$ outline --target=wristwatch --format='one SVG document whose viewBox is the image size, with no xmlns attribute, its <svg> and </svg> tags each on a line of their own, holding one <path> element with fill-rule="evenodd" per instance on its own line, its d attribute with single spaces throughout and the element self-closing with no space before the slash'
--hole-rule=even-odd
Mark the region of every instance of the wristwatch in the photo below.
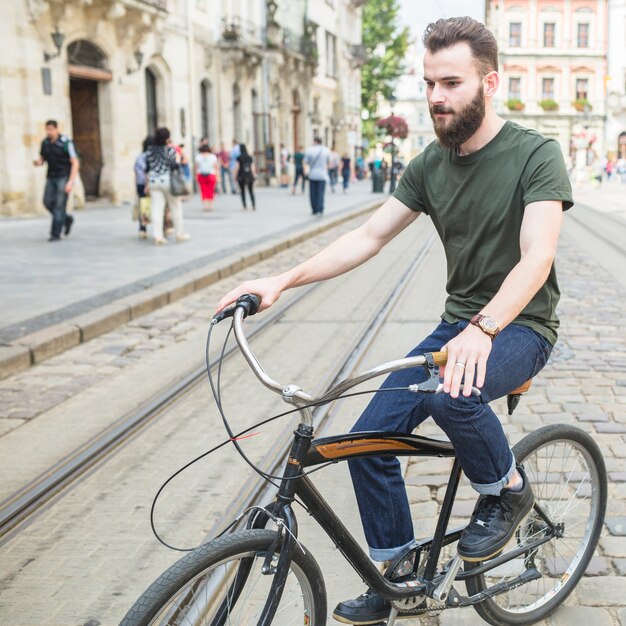
<svg viewBox="0 0 626 626">
<path fill-rule="evenodd" d="M 480 314 L 476 314 L 470 321 L 470 324 L 474 325 L 478 327 L 493 340 L 498 334 L 500 330 L 495 320 L 491 317 Z"/>
</svg>

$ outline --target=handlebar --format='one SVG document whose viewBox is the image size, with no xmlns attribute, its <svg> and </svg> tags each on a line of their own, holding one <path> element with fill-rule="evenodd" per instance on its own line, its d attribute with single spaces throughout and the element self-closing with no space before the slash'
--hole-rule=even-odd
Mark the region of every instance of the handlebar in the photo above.
<svg viewBox="0 0 626 626">
<path fill-rule="evenodd" d="M 249 315 L 253 315 L 257 312 L 261 302 L 261 298 L 253 294 L 244 294 L 234 304 L 228 307 L 215 316 L 211 323 L 215 324 L 227 317 L 233 317 L 234 335 L 244 357 L 257 377 L 263 385 L 281 395 L 284 400 L 297 406 L 316 404 L 322 404 L 332 401 L 352 388 L 369 380 L 395 371 L 432 364 L 439 366 L 445 365 L 447 360 L 447 352 L 437 352 L 394 360 L 383 363 L 368 370 L 358 373 L 339 382 L 317 398 L 306 393 L 300 388 L 294 385 L 284 385 L 272 379 L 265 371 L 250 347 L 243 329 L 243 320 Z M 410 391 L 420 391 L 416 385 L 410 387 Z M 481 394 L 478 390 L 474 389 L 474 393 Z"/>
</svg>

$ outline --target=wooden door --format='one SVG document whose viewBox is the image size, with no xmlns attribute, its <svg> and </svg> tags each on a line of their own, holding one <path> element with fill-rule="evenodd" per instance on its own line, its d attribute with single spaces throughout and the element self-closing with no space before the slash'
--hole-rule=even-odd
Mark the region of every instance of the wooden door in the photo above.
<svg viewBox="0 0 626 626">
<path fill-rule="evenodd" d="M 70 79 L 70 93 L 73 133 L 73 139 L 79 153 L 80 167 L 80 174 L 85 190 L 86 197 L 97 197 L 99 193 L 99 183 L 102 166 L 102 160 L 98 102 L 98 82 L 90 80 Z"/>
</svg>

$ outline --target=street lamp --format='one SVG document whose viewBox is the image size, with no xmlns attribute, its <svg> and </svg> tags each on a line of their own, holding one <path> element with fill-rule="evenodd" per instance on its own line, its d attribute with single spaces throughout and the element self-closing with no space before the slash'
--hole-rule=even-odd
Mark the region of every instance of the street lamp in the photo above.
<svg viewBox="0 0 626 626">
<path fill-rule="evenodd" d="M 51 33 L 51 37 L 53 41 L 55 47 L 57 51 L 56 54 L 50 54 L 44 51 L 44 61 L 47 62 L 54 58 L 59 57 L 60 55 L 65 36 L 61 32 L 60 33 L 57 26 L 55 32 Z"/>
<path fill-rule="evenodd" d="M 395 139 L 393 133 L 391 136 L 391 165 L 390 184 L 389 193 L 392 195 L 396 188 L 396 179 L 395 156 Z M 394 117 L 394 106 L 398 99 L 392 94 L 387 98 L 390 104 L 391 112 L 391 116 Z"/>
</svg>

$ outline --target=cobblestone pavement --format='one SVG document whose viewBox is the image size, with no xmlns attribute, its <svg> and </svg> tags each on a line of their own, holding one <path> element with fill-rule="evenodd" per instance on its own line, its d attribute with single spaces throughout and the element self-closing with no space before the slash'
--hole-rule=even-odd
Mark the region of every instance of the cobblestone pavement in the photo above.
<svg viewBox="0 0 626 626">
<path fill-rule="evenodd" d="M 200 344 L 218 300 L 224 293 L 242 280 L 241 273 L 220 281 L 208 288 L 126 324 L 117 329 L 54 357 L 23 372 L 0 381 L 0 445 L 2 437 L 58 407 L 62 408 L 63 403 L 84 393 L 108 379 L 119 377 L 151 355 L 157 356 L 167 347 L 197 339 Z M 296 248 L 290 248 L 246 270 L 242 273 L 248 278 L 280 272 L 311 255 L 341 234 L 361 223 L 364 218 L 357 218 L 303 242 Z M 198 350 L 196 358 L 186 366 L 190 368 L 201 355 Z"/>
<path fill-rule="evenodd" d="M 582 255 L 575 241 L 565 235 L 561 242 L 557 269 L 562 293 L 559 312 L 562 322 L 558 341 L 548 365 L 537 377 L 531 390 L 523 398 L 513 416 L 508 417 L 504 400 L 493 403 L 494 410 L 501 418 L 512 445 L 541 425 L 555 423 L 576 424 L 594 437 L 603 452 L 609 479 L 608 504 L 606 522 L 597 553 L 566 606 L 544 623 L 554 626 L 626 625 L 626 321 L 623 314 L 626 292 L 596 263 L 591 255 Z M 448 461 L 416 460 L 409 463 L 406 475 L 413 511 L 418 521 L 416 525 L 429 527 L 443 500 L 446 481 L 444 476 L 452 467 Z M 460 489 L 451 524 L 461 524 L 473 507 L 476 496 L 466 482 Z M 460 614 L 454 611 L 444 612 L 439 619 L 441 626 L 482 624 L 482 620 L 473 611 L 465 610 Z M 419 432 L 436 435 L 437 430 L 428 421 Z"/>
<path fill-rule="evenodd" d="M 57 244 L 48 244 L 46 240 L 49 224 L 49 216 L 26 219 L 6 218 L 0 220 L 0 344 L 109 303 L 114 299 L 140 291 L 249 246 L 281 233 L 286 233 L 313 221 L 307 195 L 293 195 L 286 189 L 262 188 L 256 190 L 258 205 L 256 212 L 242 210 L 239 197 L 231 195 L 218 197 L 213 212 L 203 212 L 197 196 L 184 203 L 185 228 L 191 235 L 191 241 L 159 247 L 137 238 L 137 224 L 130 221 L 131 208 L 101 205 L 76 213 L 75 225 L 69 238 Z M 370 182 L 362 181 L 352 186 L 349 193 L 327 194 L 325 215 L 332 215 L 382 198 L 383 194 L 372 194 Z"/>
<path fill-rule="evenodd" d="M 545 623 L 551 626 L 605 625 L 626 626 L 626 380 L 624 290 L 594 258 L 592 249 L 583 251 L 566 229 L 560 246 L 558 269 L 563 296 L 558 310 L 563 321 L 559 341 L 551 359 L 512 417 L 507 417 L 503 403 L 494 403 L 513 443 L 542 424 L 558 422 L 575 423 L 592 434 L 603 450 L 610 480 L 607 518 L 598 553 L 571 599 Z M 0 432 L 7 436 L 25 426 L 45 425 L 51 414 L 63 410 L 71 400 L 113 378 L 129 376 L 146 360 L 169 354 L 172 348 L 200 335 L 205 328 L 219 295 L 242 278 L 237 274 L 209 288 L 148 315 L 8 379 L 0 382 Z M 121 557 L 118 544 L 105 551 L 76 534 L 76 546 L 84 547 L 88 556 L 84 571 L 76 572 L 77 562 L 52 555 L 45 562 L 50 571 L 28 576 L 30 594 L 45 594 L 54 609 L 49 615 L 42 609 L 28 621 L 9 619 L 7 626 L 27 623 L 53 625 L 62 623 L 49 616 L 53 613 L 68 614 L 68 608 L 54 604 L 64 585 L 76 585 L 76 589 L 104 585 L 108 570 L 126 559 L 130 568 L 137 563 L 145 578 L 147 568 L 153 574 L 168 562 L 162 555 L 152 560 L 153 545 L 147 550 L 121 541 L 128 555 Z M 431 461 L 426 465 L 415 461 L 407 467 L 407 479 L 417 530 L 430 524 L 443 499 L 445 462 Z M 115 492 L 108 496 L 110 519 L 98 519 L 94 507 L 105 495 L 94 492 L 89 499 L 88 526 L 119 535 L 145 521 L 145 506 L 136 505 L 131 523 L 118 520 L 117 507 L 126 506 L 129 495 Z M 277 271 L 310 254 L 355 224 L 347 223 L 245 271 L 246 278 Z M 469 609 L 400 623 L 448 626 L 483 623 L 475 612 Z M 61 510 L 50 528 L 35 529 L 30 536 L 50 547 L 62 540 L 66 523 Z M 28 551 L 19 537 L 10 545 L 21 564 L 4 582 L 10 590 L 10 576 L 18 576 L 29 564 Z M 458 522 L 465 520 L 476 496 L 465 486 L 459 491 Z M 77 516 L 80 495 L 69 493 L 66 506 L 69 515 Z M 128 469 L 118 465 L 112 468 L 114 479 L 126 488 Z M 434 427 L 423 425 L 422 434 L 435 434 Z M 123 592 L 119 585 L 110 592 L 115 596 Z M 147 448 L 157 464 L 160 455 Z M 360 581 L 355 580 L 355 593 L 360 593 Z M 15 468 L 3 467 L 2 474 Z M 61 436 L 71 437 L 69 429 Z M 0 586 L 0 608 L 3 593 Z"/>
</svg>

